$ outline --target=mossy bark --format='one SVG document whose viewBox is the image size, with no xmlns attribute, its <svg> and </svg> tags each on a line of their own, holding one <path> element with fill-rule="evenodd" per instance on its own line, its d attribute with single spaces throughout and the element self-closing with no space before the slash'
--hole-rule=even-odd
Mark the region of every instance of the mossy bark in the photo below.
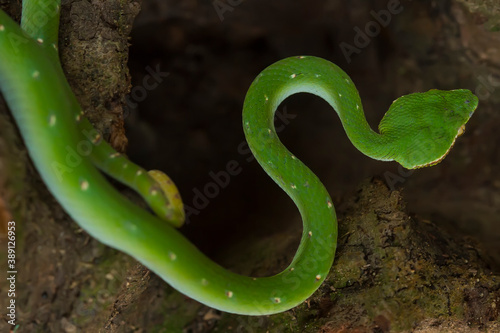
<svg viewBox="0 0 500 333">
<path fill-rule="evenodd" d="M 69 218 L 47 190 L 30 161 L 26 150 L 4 103 L 0 107 L 0 216 L 3 230 L 8 221 L 16 221 L 16 259 L 17 267 L 16 296 L 17 322 L 20 332 L 70 332 L 93 331 L 90 325 L 102 326 L 109 315 L 109 307 L 113 302 L 122 280 L 115 275 L 121 270 L 134 265 L 135 261 L 112 250 L 93 240 Z M 130 89 L 130 78 L 126 64 L 128 57 L 128 40 L 133 21 L 140 8 L 140 1 L 64 1 L 62 5 L 60 37 L 61 56 L 64 69 L 76 95 L 86 113 L 96 126 L 118 150 L 124 151 L 127 143 L 123 128 L 122 108 L 124 96 Z M 21 10 L 19 1 L 3 1 L 0 7 L 19 21 Z M 8 301 L 6 280 L 2 278 L 0 303 L 5 310 Z M 7 243 L 2 240 L 1 268 L 5 272 Z M 0 331 L 9 331 L 10 325 L 2 321 Z"/>
</svg>

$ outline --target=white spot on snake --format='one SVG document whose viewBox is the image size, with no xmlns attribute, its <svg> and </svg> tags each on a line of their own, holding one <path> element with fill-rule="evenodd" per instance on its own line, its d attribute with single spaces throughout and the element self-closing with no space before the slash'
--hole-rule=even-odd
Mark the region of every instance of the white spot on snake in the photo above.
<svg viewBox="0 0 500 333">
<path fill-rule="evenodd" d="M 137 225 L 135 223 L 128 221 L 124 221 L 124 227 L 129 230 L 133 232 L 136 232 L 137 230 Z"/>
<path fill-rule="evenodd" d="M 309 231 L 308 234 L 309 237 L 312 237 L 312 231 Z"/>
<path fill-rule="evenodd" d="M 226 291 L 226 295 L 228 298 L 232 298 L 233 296 L 233 292 L 231 291 Z"/>
<path fill-rule="evenodd" d="M 39 78 L 40 74 L 40 72 L 36 70 L 32 73 L 32 77 L 36 79 Z"/>
<path fill-rule="evenodd" d="M 281 299 L 277 297 L 276 297 L 273 299 L 274 303 L 279 304 L 277 303 L 281 303 Z"/>
<path fill-rule="evenodd" d="M 176 254 L 172 252 L 169 252 L 169 258 L 171 261 L 175 261 L 177 258 Z"/>
<path fill-rule="evenodd" d="M 201 283 L 203 286 L 207 286 L 209 284 L 208 280 L 207 280 L 204 278 L 201 279 Z"/>
<path fill-rule="evenodd" d="M 292 273 L 294 271 L 294 267 L 291 267 L 290 270 Z"/>
<path fill-rule="evenodd" d="M 54 43 L 53 42 L 52 47 L 57 51 L 58 50 L 58 46 Z"/>
<path fill-rule="evenodd" d="M 291 155 L 291 158 L 295 160 L 297 158 L 293 155 Z"/>
<path fill-rule="evenodd" d="M 37 41 L 37 42 L 41 44 L 45 41 L 41 38 L 38 38 Z"/>
<path fill-rule="evenodd" d="M 339 97 L 342 97 L 342 94 L 339 93 L 339 95 L 338 93 Z"/>
<path fill-rule="evenodd" d="M 292 183 L 291 186 L 292 189 L 296 189 L 296 185 Z"/>
<path fill-rule="evenodd" d="M 356 108 L 359 109 L 359 105 L 357 104 L 356 103 Z"/>
<path fill-rule="evenodd" d="M 266 95 L 264 95 L 265 101 L 268 101 L 269 99 L 270 98 Z"/>
<path fill-rule="evenodd" d="M 49 126 L 51 126 L 51 127 L 55 125 L 56 123 L 57 118 L 55 118 L 57 117 L 53 114 L 49 116 Z"/>
<path fill-rule="evenodd" d="M 321 275 L 316 275 L 316 280 L 320 281 L 319 280 L 321 279 Z"/>
<path fill-rule="evenodd" d="M 5 30 L 5 26 L 4 25 L 0 25 L 0 31 L 4 31 Z"/>
<path fill-rule="evenodd" d="M 111 154 L 110 153 L 109 158 L 111 158 L 112 159 L 117 157 L 120 156 L 120 153 L 116 152 Z"/>
<path fill-rule="evenodd" d="M 268 133 L 271 134 L 272 130 L 271 132 L 271 129 L 268 129 Z"/>
<path fill-rule="evenodd" d="M 82 191 L 84 191 L 88 190 L 89 186 L 89 182 L 85 180 L 81 180 L 80 183 L 80 187 Z"/>
<path fill-rule="evenodd" d="M 349 84 L 350 84 L 350 80 L 346 78 L 345 81 Z"/>
<path fill-rule="evenodd" d="M 328 199 L 327 200 L 327 204 L 328 208 L 332 208 L 333 206 L 332 202 Z"/>
<path fill-rule="evenodd" d="M 138 176 L 142 175 L 143 171 L 142 170 L 138 170 L 136 173 L 136 176 Z"/>
<path fill-rule="evenodd" d="M 78 124 L 82 119 L 82 117 L 79 113 L 76 117 L 76 120 Z"/>
<path fill-rule="evenodd" d="M 292 74 L 291 73 L 290 78 L 292 78 L 292 79 L 296 77 L 296 74 Z"/>
<path fill-rule="evenodd" d="M 321 76 L 320 74 L 315 74 L 316 79 L 317 78 Z"/>
</svg>

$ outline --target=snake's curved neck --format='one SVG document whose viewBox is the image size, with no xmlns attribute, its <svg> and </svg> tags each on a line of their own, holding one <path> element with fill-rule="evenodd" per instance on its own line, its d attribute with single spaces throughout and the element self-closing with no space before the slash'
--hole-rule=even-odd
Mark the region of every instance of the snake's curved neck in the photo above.
<svg viewBox="0 0 500 333">
<path fill-rule="evenodd" d="M 267 76 L 265 69 L 256 79 L 253 83 L 254 89 L 248 89 L 252 92 L 245 100 L 245 108 L 258 108 L 264 104 L 268 104 L 267 112 L 274 113 L 278 106 L 288 97 L 296 93 L 311 93 L 324 99 L 335 109 L 350 140 L 356 148 L 366 155 L 377 160 L 388 161 L 393 160 L 393 140 L 385 135 L 375 132 L 370 126 L 366 120 L 359 94 L 352 94 L 352 89 L 356 90 L 354 84 L 347 74 L 341 70 L 338 66 L 326 61 L 316 67 L 316 72 L 303 68 L 300 60 L 306 57 L 287 58 L 281 65 L 274 66 L 271 75 Z M 271 82 L 275 85 L 281 83 L 280 92 L 270 100 L 266 94 L 266 88 Z M 273 128 L 272 120 L 269 124 L 269 119 L 273 119 L 273 115 L 260 118 L 262 128 Z M 279 72 L 277 77 L 277 68 Z"/>
<path fill-rule="evenodd" d="M 359 95 L 347 97 L 347 91 L 345 95 L 341 93 L 342 89 L 337 86 L 335 90 L 325 90 L 317 92 L 311 92 L 326 100 L 337 112 L 348 137 L 355 147 L 364 154 L 374 159 L 384 161 L 393 161 L 393 140 L 387 136 L 374 131 L 368 123 L 366 119 Z"/>
</svg>

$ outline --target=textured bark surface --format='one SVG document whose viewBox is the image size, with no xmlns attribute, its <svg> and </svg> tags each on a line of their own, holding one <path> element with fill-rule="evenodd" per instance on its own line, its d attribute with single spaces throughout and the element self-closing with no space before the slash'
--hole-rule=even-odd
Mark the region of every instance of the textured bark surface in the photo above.
<svg viewBox="0 0 500 333">
<path fill-rule="evenodd" d="M 0 212 L 3 231 L 6 221 L 15 220 L 17 233 L 17 267 L 18 271 L 16 289 L 17 320 L 20 332 L 87 332 L 90 324 L 103 326 L 109 315 L 109 305 L 113 303 L 122 279 L 112 276 L 123 269 L 135 264 L 134 260 L 121 255 L 93 240 L 68 217 L 47 190 L 30 161 L 17 131 L 3 102 L 0 108 Z M 86 113 L 96 126 L 118 150 L 124 151 L 128 141 L 124 135 L 122 111 L 123 99 L 130 88 L 130 76 L 126 65 L 128 58 L 128 40 L 133 21 L 140 8 L 140 1 L 64 1 L 62 5 L 60 44 L 63 66 L 75 93 Z M 1 1 L 1 7 L 19 21 L 21 9 L 18 1 Z M 4 309 L 8 302 L 6 285 L 2 279 L 0 303 Z M 2 270 L 6 272 L 4 254 L 7 244 L 2 241 Z M 0 331 L 7 332 L 9 325 L 2 321 Z M 103 267 L 102 271 L 95 267 Z"/>
<path fill-rule="evenodd" d="M 0 221 L 16 220 L 18 229 L 17 319 L 20 332 L 391 332 L 500 332 L 500 235 L 497 228 L 500 203 L 499 113 L 500 91 L 498 14 L 493 2 L 449 1 L 434 3 L 401 0 L 402 11 L 364 47 L 347 56 L 340 46 L 343 42 L 355 47 L 355 29 L 375 20 L 372 12 L 387 9 L 391 1 L 309 1 L 305 3 L 254 1 L 213 2 L 149 0 L 143 2 L 143 11 L 134 24 L 130 65 L 135 81 L 131 87 L 127 66 L 129 35 L 141 1 L 81 1 L 63 1 L 60 50 L 67 77 L 90 120 L 118 150 L 124 151 L 130 138 L 130 157 L 144 167 L 165 169 L 179 186 L 185 202 L 191 209 L 190 222 L 182 231 L 216 261 L 239 273 L 262 276 L 278 272 L 292 259 L 301 233 L 300 218 L 292 205 L 242 149 L 241 107 L 246 89 L 257 73 L 275 60 L 295 54 L 314 54 L 335 61 L 355 79 L 371 124 L 376 125 L 392 99 L 405 93 L 430 89 L 470 88 L 482 101 L 465 134 L 445 161 L 433 168 L 412 173 L 391 164 L 369 161 L 350 146 L 334 113 L 317 100 L 299 97 L 286 101 L 276 125 L 284 128 L 279 137 L 321 177 L 333 197 L 339 217 L 339 247 L 329 278 L 309 301 L 286 313 L 261 318 L 222 314 L 179 294 L 136 261 L 93 240 L 69 218 L 50 195 L 32 165 L 5 105 L 0 106 Z M 243 171 L 205 204 L 199 194 L 232 160 L 237 162 Z M 145 97 L 137 93 L 153 69 L 167 73 Z M 17 1 L 0 1 L 0 7 L 19 19 L 21 9 Z M 6 308 L 6 284 L 1 279 L 0 307 Z M 125 120 L 128 126 L 126 137 L 123 126 Z M 0 330 L 9 329 L 2 321 Z"/>
</svg>

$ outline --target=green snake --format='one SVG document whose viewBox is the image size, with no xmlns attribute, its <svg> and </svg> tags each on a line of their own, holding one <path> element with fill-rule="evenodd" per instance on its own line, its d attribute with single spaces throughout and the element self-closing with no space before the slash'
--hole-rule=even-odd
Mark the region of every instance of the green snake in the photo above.
<svg viewBox="0 0 500 333">
<path fill-rule="evenodd" d="M 20 26 L 0 10 L 0 88 L 18 126 L 32 160 L 51 193 L 74 220 L 91 235 L 103 243 L 133 256 L 179 291 L 200 302 L 223 311 L 249 315 L 271 314 L 287 310 L 306 300 L 323 283 L 332 265 L 337 241 L 337 221 L 332 200 L 319 179 L 296 157 L 280 143 L 273 124 L 274 113 L 282 101 L 292 94 L 306 92 L 319 96 L 327 101 L 337 113 L 350 140 L 363 154 L 378 160 L 399 162 L 404 168 L 418 168 L 439 163 L 448 152 L 478 105 L 478 99 L 468 90 L 439 91 L 435 90 L 403 96 L 395 100 L 380 123 L 378 132 L 373 131 L 366 121 L 358 92 L 348 75 L 331 62 L 312 56 L 290 57 L 277 62 L 260 73 L 248 89 L 243 108 L 243 127 L 250 149 L 266 172 L 295 202 L 303 219 L 303 232 L 299 247 L 291 263 L 280 273 L 271 277 L 255 278 L 235 274 L 211 261 L 174 228 L 182 224 L 184 217 L 181 199 L 174 184 L 161 172 L 149 173 L 115 151 L 101 136 L 84 116 L 67 82 L 59 61 L 57 49 L 60 0 L 25 0 Z M 101 172 L 105 173 L 132 188 L 142 195 L 156 215 L 133 204 L 118 192 Z"/>
</svg>

